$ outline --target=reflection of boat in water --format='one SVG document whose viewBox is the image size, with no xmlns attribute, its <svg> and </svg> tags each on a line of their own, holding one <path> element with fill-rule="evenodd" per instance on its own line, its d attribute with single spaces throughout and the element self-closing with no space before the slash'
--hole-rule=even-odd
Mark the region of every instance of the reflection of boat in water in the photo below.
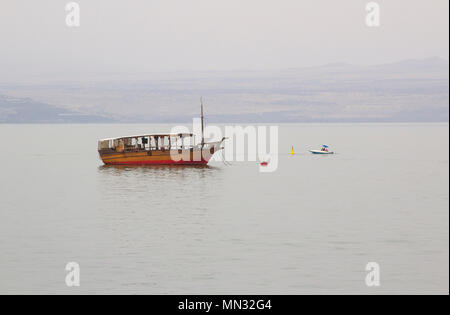
<svg viewBox="0 0 450 315">
<path fill-rule="evenodd" d="M 98 141 L 98 152 L 104 164 L 109 165 L 168 165 L 172 164 L 189 165 L 203 165 L 207 164 L 216 151 L 223 149 L 222 144 L 223 140 L 205 143 L 204 138 L 203 105 L 201 105 L 201 113 L 202 135 L 201 142 L 196 144 L 194 135 L 190 133 L 164 134 L 153 134 L 130 136 L 106 139 Z"/>
<path fill-rule="evenodd" d="M 328 150 L 329 146 L 327 145 L 322 145 L 322 148 L 319 150 L 310 150 L 308 151 L 314 154 L 320 154 L 324 155 L 329 154 L 334 154 L 334 152 Z"/>
</svg>

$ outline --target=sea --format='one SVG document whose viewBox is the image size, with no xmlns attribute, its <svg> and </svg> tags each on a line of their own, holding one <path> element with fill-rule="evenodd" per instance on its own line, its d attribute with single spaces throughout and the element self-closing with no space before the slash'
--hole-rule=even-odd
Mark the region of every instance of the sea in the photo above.
<svg viewBox="0 0 450 315">
<path fill-rule="evenodd" d="M 0 294 L 341 294 L 449 294 L 449 123 L 313 123 L 307 124 L 278 124 L 278 144 L 277 167 L 273 172 L 262 172 L 258 160 L 230 161 L 213 160 L 207 167 L 172 166 L 122 167 L 104 166 L 97 154 L 97 140 L 102 138 L 170 131 L 172 125 L 142 124 L 0 124 Z M 320 148 L 325 142 L 336 154 L 323 156 L 311 154 L 308 150 Z"/>
</svg>

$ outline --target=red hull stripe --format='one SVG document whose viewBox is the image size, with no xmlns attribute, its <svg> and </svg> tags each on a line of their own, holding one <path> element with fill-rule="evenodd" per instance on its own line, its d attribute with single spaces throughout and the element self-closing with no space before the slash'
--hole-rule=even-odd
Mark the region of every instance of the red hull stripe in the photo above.
<svg viewBox="0 0 450 315">
<path fill-rule="evenodd" d="M 205 160 L 197 161 L 183 161 L 163 160 L 156 160 L 152 161 L 134 161 L 114 162 L 105 162 L 105 164 L 110 165 L 170 165 L 174 164 L 183 165 L 204 165 L 208 163 L 209 162 Z"/>
</svg>

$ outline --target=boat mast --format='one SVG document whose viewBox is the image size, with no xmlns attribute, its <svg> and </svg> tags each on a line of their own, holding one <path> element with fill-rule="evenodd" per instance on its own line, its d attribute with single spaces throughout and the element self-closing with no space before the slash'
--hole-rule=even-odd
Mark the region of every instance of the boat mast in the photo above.
<svg viewBox="0 0 450 315">
<path fill-rule="evenodd" d="M 202 97 L 200 98 L 201 106 L 201 131 L 202 135 L 201 144 L 202 148 L 204 145 L 204 121 L 203 106 Z"/>
</svg>

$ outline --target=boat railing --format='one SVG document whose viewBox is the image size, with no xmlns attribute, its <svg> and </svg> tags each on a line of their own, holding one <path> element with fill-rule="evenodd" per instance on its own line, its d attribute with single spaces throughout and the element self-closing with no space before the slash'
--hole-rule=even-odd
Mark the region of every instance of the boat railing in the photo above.
<svg viewBox="0 0 450 315">
<path fill-rule="evenodd" d="M 137 146 L 114 147 L 98 149 L 105 153 L 109 152 L 113 153 L 114 152 L 138 152 L 161 151 L 184 150 L 188 150 L 195 149 L 199 150 L 201 149 L 208 150 L 212 148 L 216 145 L 216 141 L 211 143 L 197 144 L 193 145 L 173 146 L 161 146 L 157 147 L 153 146 L 148 146 L 144 147 L 141 145 Z"/>
<path fill-rule="evenodd" d="M 179 150 L 189 150 L 195 148 L 199 148 L 202 146 L 198 145 L 194 145 L 196 146 L 174 146 L 168 147 L 170 146 L 154 147 L 145 147 L 145 148 L 141 146 L 139 147 L 127 147 L 123 148 L 123 152 L 137 152 L 156 151 L 160 151 Z M 205 144 L 204 148 L 208 147 Z"/>
</svg>

